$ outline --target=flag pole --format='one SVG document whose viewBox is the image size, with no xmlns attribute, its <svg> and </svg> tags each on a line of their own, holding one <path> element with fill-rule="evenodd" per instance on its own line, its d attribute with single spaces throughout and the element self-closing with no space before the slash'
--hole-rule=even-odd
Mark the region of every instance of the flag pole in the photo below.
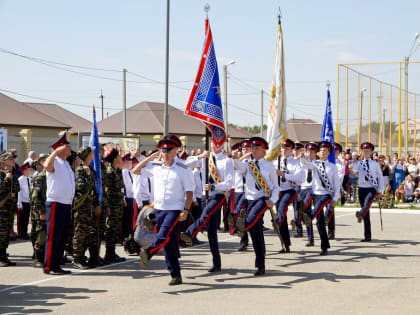
<svg viewBox="0 0 420 315">
<path fill-rule="evenodd" d="M 210 134 L 209 128 L 206 126 L 205 127 L 205 150 L 208 151 L 209 151 L 209 139 L 211 135 Z M 207 157 L 205 160 L 205 183 L 208 184 L 209 184 L 209 161 Z M 208 19 L 208 13 L 210 9 L 210 6 L 207 2 L 204 7 L 204 10 L 206 14 L 206 19 Z M 206 204 L 208 204 L 209 194 L 208 190 L 205 191 Z"/>
</svg>

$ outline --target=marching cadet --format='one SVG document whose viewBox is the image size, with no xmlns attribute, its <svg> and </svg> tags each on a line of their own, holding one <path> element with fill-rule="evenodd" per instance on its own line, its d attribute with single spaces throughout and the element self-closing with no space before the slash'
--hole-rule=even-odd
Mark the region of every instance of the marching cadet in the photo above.
<svg viewBox="0 0 420 315">
<path fill-rule="evenodd" d="M 310 210 L 313 197 L 312 182 L 313 184 L 313 170 L 307 167 L 301 162 L 301 166 L 305 172 L 305 178 L 301 185 L 301 188 L 298 195 L 299 202 L 298 203 L 300 215 L 303 220 L 303 214 Z M 309 143 L 305 145 L 306 154 L 306 158 L 311 162 L 316 159 L 316 154 L 318 150 L 318 145 L 314 143 Z M 311 221 L 309 226 L 307 226 L 307 237 L 308 241 L 305 246 L 310 247 L 314 246 L 313 226 Z"/>
<path fill-rule="evenodd" d="M 306 225 L 309 227 L 313 219 L 317 218 L 317 227 L 321 241 L 321 251 L 320 255 L 327 255 L 330 246 L 325 224 L 323 208 L 329 204 L 334 208 L 337 201 L 340 197 L 340 186 L 337 174 L 337 168 L 334 163 L 328 162 L 328 156 L 332 150 L 332 146 L 330 142 L 325 141 L 321 141 L 319 145 L 319 151 L 320 159 L 310 162 L 306 159 L 302 159 L 302 164 L 313 171 L 313 180 L 312 184 L 313 194 L 313 208 L 306 211 L 303 217 Z"/>
<path fill-rule="evenodd" d="M 380 198 L 384 190 L 384 185 L 382 173 L 379 164 L 371 159 L 371 156 L 374 149 L 374 145 L 368 142 L 361 143 L 361 150 L 362 150 L 364 159 L 353 164 L 351 171 L 354 173 L 358 173 L 359 177 L 359 198 L 361 207 L 361 210 L 356 212 L 356 216 L 358 223 L 364 220 L 364 239 L 360 240 L 363 242 L 371 242 L 371 236 L 370 209 L 374 199 L 376 197 Z"/>
<path fill-rule="evenodd" d="M 20 190 L 18 194 L 18 202 L 17 225 L 18 235 L 21 239 L 28 240 L 29 238 L 28 233 L 27 233 L 30 214 L 30 198 L 31 182 L 32 180 L 31 175 L 33 172 L 32 163 L 26 162 L 18 170 L 23 174 L 18 179 L 20 187 Z"/>
<path fill-rule="evenodd" d="M 33 266 L 36 268 L 40 268 L 44 266 L 45 246 L 47 229 L 46 228 L 46 199 L 47 185 L 45 165 L 48 154 L 43 153 L 39 157 L 37 164 L 37 168 L 40 169 L 32 178 L 32 188 L 30 201 L 31 205 L 31 222 L 32 226 L 31 235 L 34 251 L 34 262 Z"/>
<path fill-rule="evenodd" d="M 107 264 L 125 261 L 125 258 L 118 256 L 115 252 L 116 243 L 118 242 L 121 228 L 124 203 L 124 182 L 123 182 L 121 169 L 122 163 L 122 159 L 119 153 L 116 149 L 112 149 L 105 155 L 104 159 L 110 164 L 107 167 L 105 176 L 106 180 L 109 206 L 110 211 L 109 212 L 106 224 L 105 240 L 106 244 L 106 252 L 104 260 L 104 263 Z"/>
<path fill-rule="evenodd" d="M 230 206 L 231 204 L 231 212 L 228 218 L 229 224 L 231 227 L 231 235 L 235 234 L 236 228 L 236 221 L 239 217 L 242 209 L 246 209 L 245 186 L 245 177 L 239 170 L 235 168 L 234 171 L 234 185 L 233 192 L 231 195 Z M 243 143 L 244 147 L 250 147 L 249 142 L 245 140 L 232 146 L 231 148 L 232 152 L 232 157 L 238 158 L 240 159 L 242 154 L 241 149 Z M 244 233 L 240 241 L 240 246 L 238 251 L 247 251 L 247 247 L 249 242 L 248 237 L 248 233 Z"/>
<path fill-rule="evenodd" d="M 294 217 L 291 221 L 292 230 L 296 230 L 296 234 L 294 234 L 294 237 L 299 238 L 303 237 L 302 219 L 302 215 L 299 211 L 298 201 L 300 201 L 299 196 L 300 191 L 302 186 L 298 185 L 297 184 L 295 188 L 298 195 L 297 196 L 294 200 L 293 203 L 294 213 Z M 300 143 L 296 142 L 294 147 L 293 154 L 294 160 L 295 158 L 298 162 L 302 156 L 303 158 L 304 150 L 304 145 Z"/>
<path fill-rule="evenodd" d="M 78 166 L 75 172 L 76 184 L 73 210 L 74 214 L 74 226 L 73 249 L 73 267 L 77 269 L 85 269 L 97 266 L 97 248 L 98 244 L 97 239 L 96 221 L 95 218 L 100 216 L 100 208 L 98 195 L 95 189 L 95 170 L 89 165 L 94 159 L 94 151 L 95 147 L 83 147 L 79 149 L 78 156 L 82 161 L 82 165 Z M 89 251 L 89 263 L 85 262 L 85 253 L 86 247 Z"/>
<path fill-rule="evenodd" d="M 201 230 L 208 224 L 207 229 L 207 235 L 213 259 L 213 266 L 207 271 L 212 272 L 217 272 L 221 271 L 221 260 L 218 243 L 217 232 L 218 224 L 220 216 L 220 209 L 226 201 L 225 191 L 231 189 L 233 185 L 233 178 L 234 172 L 233 161 L 222 152 L 222 147 L 218 148 L 212 142 L 212 154 L 207 154 L 209 174 L 209 184 L 204 183 L 203 188 L 203 196 L 202 215 L 193 224 L 189 226 L 185 232 L 181 234 L 181 238 L 187 245 L 191 245 L 192 241 Z M 196 162 L 201 166 L 202 177 L 205 177 L 206 162 L 204 159 Z M 204 196 L 208 191 L 208 202 Z"/>
<path fill-rule="evenodd" d="M 72 216 L 72 206 L 75 189 L 75 184 L 74 174 L 67 160 L 71 153 L 71 148 L 65 134 L 54 142 L 51 146 L 53 150 L 45 162 L 47 186 L 46 203 L 47 227 L 47 237 L 45 245 L 44 273 L 59 275 L 72 273 L 71 271 L 63 270 L 59 264 L 63 257 L 66 238 L 71 224 Z"/>
<path fill-rule="evenodd" d="M 123 212 L 122 223 L 122 238 L 123 240 L 129 236 L 132 232 L 132 221 L 134 208 L 133 179 L 133 175 L 131 172 L 133 162 L 132 161 L 130 152 L 121 157 L 123 162 L 122 167 L 122 174 L 125 190 L 125 200 Z"/>
<path fill-rule="evenodd" d="M 325 213 L 325 222 L 328 227 L 328 236 L 330 240 L 334 240 L 335 238 L 335 212 L 330 202 L 327 207 L 326 209 L 327 209 Z M 342 186 L 344 178 L 345 167 L 344 163 L 340 160 L 338 158 L 342 151 L 342 146 L 338 143 L 334 143 L 335 149 L 335 159 L 338 174 L 338 181 L 341 188 L 340 189 L 340 193 L 342 190 Z M 341 197 L 341 192 L 340 195 Z"/>
<path fill-rule="evenodd" d="M 12 229 L 14 218 L 14 213 L 17 201 L 17 197 L 20 187 L 17 177 L 13 173 L 13 169 L 15 165 L 15 161 L 12 152 L 7 151 L 0 154 L 0 267 L 14 266 L 17 264 L 9 260 L 7 252 L 9 241 L 10 232 Z"/>
<path fill-rule="evenodd" d="M 304 173 L 300 166 L 300 163 L 291 156 L 294 145 L 294 141 L 287 139 L 282 143 L 281 156 L 277 160 L 272 162 L 277 166 L 278 183 L 280 188 L 280 195 L 276 204 L 277 214 L 276 222 L 278 223 L 281 236 L 284 243 L 284 248 L 279 253 L 286 253 L 290 252 L 290 244 L 291 246 L 287 217 L 287 213 L 289 205 L 292 204 L 296 197 L 297 197 L 296 186 L 302 184 Z"/>
<path fill-rule="evenodd" d="M 279 192 L 279 188 L 277 184 L 277 180 L 276 171 L 273 164 L 263 159 L 268 148 L 268 144 L 263 138 L 257 137 L 253 137 L 248 140 L 251 146 L 251 152 L 244 155 L 244 159 L 250 159 L 246 163 L 235 158 L 235 166 L 245 177 L 245 191 L 247 203 L 246 215 L 242 215 L 236 222 L 236 226 L 241 235 L 249 231 L 250 233 L 256 257 L 255 261 L 255 265 L 257 269 L 254 275 L 260 276 L 265 274 L 265 246 L 263 228 L 263 217 L 266 210 L 272 207 L 278 198 Z"/>
<path fill-rule="evenodd" d="M 133 170 L 133 174 L 141 174 L 147 177 L 154 177 L 154 205 L 155 209 L 154 213 L 157 224 L 157 231 L 151 245 L 146 249 L 142 248 L 140 252 L 140 266 L 146 267 L 151 257 L 163 247 L 167 266 L 172 278 L 168 285 L 177 285 L 182 284 L 182 280 L 178 256 L 178 249 L 176 233 L 176 227 L 179 221 L 185 221 L 191 206 L 193 194 L 193 185 L 191 172 L 186 165 L 179 161 L 175 161 L 175 156 L 180 145 L 179 139 L 172 134 L 171 137 L 166 136 L 159 141 L 158 146 L 161 152 L 156 152 L 139 163 Z M 160 154 L 163 156 L 163 163 L 150 162 Z"/>
</svg>

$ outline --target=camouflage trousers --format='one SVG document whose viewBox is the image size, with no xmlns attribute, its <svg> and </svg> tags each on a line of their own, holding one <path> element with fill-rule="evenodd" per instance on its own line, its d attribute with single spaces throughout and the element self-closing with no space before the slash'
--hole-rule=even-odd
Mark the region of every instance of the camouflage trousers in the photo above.
<svg viewBox="0 0 420 315">
<path fill-rule="evenodd" d="M 8 249 L 7 248 L 9 244 L 9 235 L 13 226 L 14 216 L 14 212 L 8 209 L 0 209 L 0 250 L 4 249 Z"/>
<path fill-rule="evenodd" d="M 46 232 L 47 230 L 46 225 L 46 221 L 44 220 L 40 220 L 40 214 L 39 210 L 35 208 L 31 208 L 31 239 L 33 247 L 35 254 L 40 253 L 41 257 L 45 250 Z"/>
<path fill-rule="evenodd" d="M 97 246 L 97 238 L 96 221 L 89 208 L 83 208 L 81 207 L 74 212 L 74 225 L 73 248 L 73 259 L 77 260 L 83 257 L 86 249 L 92 250 L 96 252 Z"/>
<path fill-rule="evenodd" d="M 110 210 L 110 214 L 107 219 L 105 237 L 106 247 L 114 247 L 117 242 L 119 241 L 122 221 L 123 207 L 122 205 L 121 205 L 117 207 L 115 206 L 111 206 Z"/>
</svg>

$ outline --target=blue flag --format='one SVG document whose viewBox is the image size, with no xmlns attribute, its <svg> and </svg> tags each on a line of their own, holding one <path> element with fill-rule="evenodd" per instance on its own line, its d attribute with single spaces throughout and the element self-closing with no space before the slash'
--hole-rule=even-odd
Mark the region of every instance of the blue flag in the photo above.
<svg viewBox="0 0 420 315">
<path fill-rule="evenodd" d="M 321 141 L 327 141 L 331 143 L 332 147 L 332 151 L 329 155 L 327 160 L 335 164 L 335 147 L 334 134 L 332 116 L 331 102 L 330 95 L 330 91 L 328 87 L 327 92 L 327 98 L 325 114 L 323 122 L 322 130 L 321 135 Z"/>
<path fill-rule="evenodd" d="M 98 195 L 100 204 L 102 201 L 102 190 L 101 169 L 100 148 L 98 136 L 98 132 L 96 120 L 96 115 L 95 108 L 93 108 L 93 122 L 92 129 L 89 142 L 89 146 L 91 147 L 95 147 L 94 152 L 94 157 L 95 157 L 91 164 L 95 172 L 95 189 Z"/>
<path fill-rule="evenodd" d="M 220 147 L 225 142 L 226 138 L 222 104 L 217 63 L 211 29 L 207 18 L 205 21 L 205 31 L 206 35 L 203 47 L 203 52 L 198 71 L 185 111 L 185 115 L 193 117 L 200 120 L 206 124 L 212 134 L 212 140 L 216 147 Z"/>
</svg>

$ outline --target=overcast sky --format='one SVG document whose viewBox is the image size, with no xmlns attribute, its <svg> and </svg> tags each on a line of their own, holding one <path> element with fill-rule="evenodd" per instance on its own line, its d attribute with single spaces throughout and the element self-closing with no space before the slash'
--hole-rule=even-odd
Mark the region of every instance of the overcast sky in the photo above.
<svg viewBox="0 0 420 315">
<path fill-rule="evenodd" d="M 228 80 L 229 121 L 241 125 L 259 125 L 260 96 L 258 89 L 270 90 L 273 65 L 278 5 L 282 8 L 286 70 L 286 85 L 288 104 L 288 117 L 322 119 L 325 108 L 325 82 L 330 79 L 334 116 L 336 99 L 337 63 L 377 61 L 400 61 L 411 47 L 415 33 L 420 31 L 420 1 L 305 1 L 173 0 L 171 4 L 170 59 L 170 81 L 174 82 L 169 91 L 169 103 L 184 110 L 197 71 L 204 35 L 204 4 L 208 1 L 211 7 L 209 15 L 219 67 L 219 73 L 222 79 L 222 65 L 233 58 L 237 63 L 228 67 L 232 75 Z M 145 1 L 95 1 L 34 1 L 0 0 L 0 47 L 23 55 L 62 63 L 118 71 L 97 71 L 60 66 L 70 70 L 113 79 L 109 80 L 92 77 L 58 69 L 0 52 L 0 89 L 53 100 L 78 104 L 82 106 L 58 104 L 86 118 L 91 120 L 91 104 L 100 105 L 99 94 L 103 90 L 106 111 L 111 115 L 122 108 L 122 96 L 121 69 L 126 67 L 129 72 L 127 85 L 127 107 L 143 101 L 164 102 L 164 86 L 144 79 L 132 73 L 159 81 L 164 81 L 166 4 L 165 0 Z M 367 73 L 380 74 L 386 82 L 398 83 L 398 66 L 361 68 Z M 410 76 L 410 89 L 419 91 L 416 71 L 412 65 Z M 18 100 L 36 102 L 36 99 L 5 93 Z M 265 96 L 265 109 L 269 99 Z"/>
</svg>

